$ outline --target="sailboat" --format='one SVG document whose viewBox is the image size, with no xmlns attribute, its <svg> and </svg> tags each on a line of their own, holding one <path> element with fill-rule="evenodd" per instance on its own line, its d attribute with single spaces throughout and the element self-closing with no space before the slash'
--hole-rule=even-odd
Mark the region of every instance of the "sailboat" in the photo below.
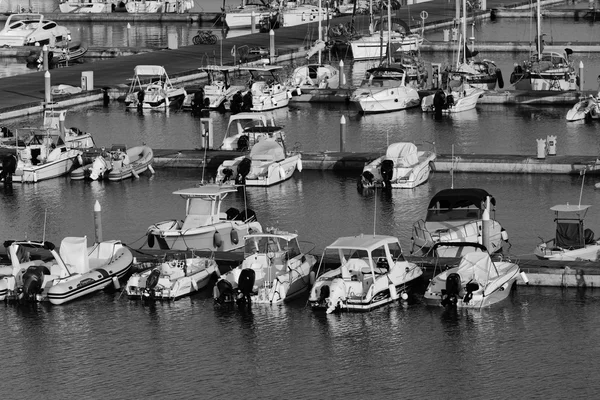
<svg viewBox="0 0 600 400">
<path fill-rule="evenodd" d="M 350 100 L 356 103 L 362 113 L 390 112 L 417 106 L 420 104 L 420 98 L 417 90 L 413 87 L 407 84 L 407 70 L 400 64 L 391 63 L 391 45 L 390 41 L 391 17 L 391 0 L 388 0 L 387 8 L 388 14 L 388 39 L 386 57 L 387 60 L 381 63 L 380 66 L 367 70 L 367 77 L 361 84 L 352 94 Z"/>
<path fill-rule="evenodd" d="M 317 52 L 318 58 L 317 64 L 311 63 L 296 68 L 292 75 L 292 84 L 297 88 L 292 94 L 300 95 L 303 90 L 316 89 L 335 89 L 339 88 L 339 70 L 331 65 L 322 63 L 322 51 L 325 47 L 325 43 L 323 40 L 322 29 L 321 0 L 318 1 L 318 39 L 313 46 L 308 52 L 306 57 L 309 59 Z"/>
<path fill-rule="evenodd" d="M 541 33 L 541 9 L 540 0 L 537 0 L 536 19 L 537 23 L 536 40 L 536 53 L 519 65 L 516 65 L 510 77 L 510 81 L 518 90 L 532 90 L 536 91 L 543 90 L 565 91 L 578 90 L 580 77 L 577 74 L 572 62 L 569 57 L 574 52 L 569 48 L 565 48 L 562 54 L 555 51 L 544 51 L 544 34 Z"/>
</svg>

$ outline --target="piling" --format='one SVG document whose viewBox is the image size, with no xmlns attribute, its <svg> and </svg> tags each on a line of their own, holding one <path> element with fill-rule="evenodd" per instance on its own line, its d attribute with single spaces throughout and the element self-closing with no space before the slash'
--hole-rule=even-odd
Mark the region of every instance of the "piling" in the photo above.
<svg viewBox="0 0 600 400">
<path fill-rule="evenodd" d="M 345 150 L 346 132 L 347 128 L 346 123 L 346 119 L 344 115 L 342 115 L 340 119 L 340 152 L 344 152 Z"/>
<path fill-rule="evenodd" d="M 275 33 L 273 29 L 272 28 L 269 32 L 270 42 L 270 62 L 272 65 L 275 61 Z"/>
<path fill-rule="evenodd" d="M 344 65 L 343 60 L 340 60 L 339 63 L 339 86 L 341 87 L 346 85 L 346 79 L 344 71 Z M 599 77 L 599 82 L 600 80 L 600 75 Z"/>
<path fill-rule="evenodd" d="M 252 34 L 256 33 L 256 16 L 255 11 L 252 11 L 251 14 L 251 32 Z"/>
<path fill-rule="evenodd" d="M 482 243 L 490 253 L 493 253 L 495 249 L 491 249 L 490 234 L 491 225 L 490 216 L 490 197 L 488 196 L 485 202 L 485 208 L 482 215 Z"/>
<path fill-rule="evenodd" d="M 94 207 L 94 221 L 95 231 L 96 243 L 98 243 L 102 242 L 102 232 L 101 211 L 101 207 L 100 203 L 96 200 Z"/>
<path fill-rule="evenodd" d="M 583 90 L 584 86 L 584 65 L 582 61 L 580 61 L 579 66 L 579 89 L 582 90 Z"/>
<path fill-rule="evenodd" d="M 49 49 L 47 45 L 44 45 L 42 49 L 43 65 L 43 69 L 44 71 L 48 71 L 49 69 L 48 54 L 49 56 Z"/>
<path fill-rule="evenodd" d="M 51 102 L 51 76 L 49 71 L 46 71 L 44 75 L 45 91 L 44 89 L 45 97 L 45 105 L 48 106 Z"/>
</svg>

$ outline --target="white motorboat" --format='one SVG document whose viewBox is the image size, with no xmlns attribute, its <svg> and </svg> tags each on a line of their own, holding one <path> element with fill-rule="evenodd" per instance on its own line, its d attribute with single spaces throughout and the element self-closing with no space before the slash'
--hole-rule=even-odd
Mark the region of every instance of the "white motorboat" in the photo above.
<svg viewBox="0 0 600 400">
<path fill-rule="evenodd" d="M 55 22 L 50 20 L 46 20 L 42 14 L 32 13 L 16 13 L 8 15 L 4 28 L 0 32 L 0 46 L 41 46 L 46 45 L 53 46 L 66 44 L 71 39 L 70 32 L 66 27 L 59 25 Z"/>
<path fill-rule="evenodd" d="M 134 68 L 134 75 L 127 94 L 125 98 L 125 104 L 127 108 L 133 108 L 163 110 L 170 108 L 177 108 L 181 107 L 187 95 L 186 90 L 182 87 L 174 87 L 163 66 L 153 65 L 139 65 Z"/>
<path fill-rule="evenodd" d="M 291 233 L 271 228 L 262 233 L 251 234 L 244 237 L 244 260 L 241 265 L 224 274 L 221 280 L 215 285 L 214 296 L 216 302 L 221 303 L 236 300 L 248 300 L 253 303 L 276 304 L 292 301 L 308 291 L 314 279 L 313 267 L 316 263 L 316 258 L 312 255 L 302 251 L 296 233 Z"/>
<path fill-rule="evenodd" d="M 562 260 L 567 260 L 571 261 L 578 260 L 598 261 L 600 252 L 600 240 L 594 239 L 594 232 L 588 228 L 584 229 L 584 222 L 587 212 L 591 205 L 581 205 L 559 204 L 550 208 L 555 214 L 554 220 L 556 225 L 555 236 L 552 240 L 544 240 L 536 246 L 534 253 L 539 259 Z"/>
<path fill-rule="evenodd" d="M 568 121 L 588 120 L 595 119 L 600 119 L 600 106 L 598 102 L 598 99 L 592 96 L 590 96 L 580 100 L 567 112 L 566 119 Z"/>
<path fill-rule="evenodd" d="M 186 216 L 184 220 L 171 220 L 159 222 L 152 225 L 147 229 L 148 245 L 153 248 L 155 240 L 161 249 L 167 249 L 186 250 L 191 249 L 217 251 L 229 251 L 244 247 L 241 238 L 250 233 L 262 232 L 262 226 L 256 219 L 255 213 L 250 209 L 240 211 L 232 207 L 225 212 L 221 210 L 223 199 L 230 193 L 238 191 L 236 186 L 208 184 L 200 186 L 176 191 L 172 193 L 181 196 L 186 202 Z"/>
<path fill-rule="evenodd" d="M 468 244 L 475 247 L 478 251 L 470 251 L 465 253 L 457 267 L 447 269 L 437 274 L 434 269 L 434 276 L 431 280 L 422 299 L 427 305 L 462 308 L 481 308 L 493 305 L 506 299 L 509 295 L 513 285 L 521 272 L 519 265 L 509 260 L 493 261 L 485 247 L 477 244 Z M 445 246 L 453 245 L 450 243 L 441 243 Z M 466 243 L 456 243 L 462 247 Z"/>
<path fill-rule="evenodd" d="M 341 237 L 325 249 L 318 269 L 317 276 L 308 300 L 313 309 L 325 309 L 328 314 L 335 311 L 368 311 L 376 307 L 393 302 L 400 297 L 407 299 L 409 286 L 422 276 L 423 272 L 421 268 L 405 259 L 399 242 L 396 237 L 379 235 L 361 235 L 353 237 Z M 327 265 L 334 260 L 333 265 Z"/>
<path fill-rule="evenodd" d="M 255 142 L 262 140 L 273 139 L 280 136 L 285 141 L 285 134 L 281 127 L 276 126 L 273 115 L 269 113 L 261 113 L 243 112 L 230 115 L 226 133 L 219 148 L 223 150 L 247 151 L 253 146 Z"/>
<path fill-rule="evenodd" d="M 250 186 L 270 186 L 284 181 L 291 178 L 296 169 L 302 171 L 301 155 L 297 152 L 289 152 L 286 147 L 283 135 L 281 130 L 255 128 L 245 131 L 249 138 L 256 134 L 264 136 L 268 134 L 268 138 L 257 140 L 253 138 L 248 141 L 253 143 L 247 156 L 239 156 L 232 160 L 225 160 L 218 168 L 215 181 L 222 184 L 238 184 Z"/>
<path fill-rule="evenodd" d="M 195 293 L 202 289 L 208 284 L 213 273 L 218 273 L 218 266 L 215 260 L 211 258 L 194 256 L 190 258 L 183 258 L 166 261 L 158 266 L 138 273 L 134 273 L 128 280 L 125 286 L 125 290 L 127 295 L 130 299 L 173 300 Z"/>
<path fill-rule="evenodd" d="M 474 109 L 477 105 L 478 99 L 482 97 L 485 92 L 483 89 L 473 87 L 458 80 L 451 80 L 446 91 L 439 89 L 433 94 L 423 97 L 421 104 L 422 111 L 427 112 L 432 112 L 444 114 L 452 114 L 466 111 Z"/>
<path fill-rule="evenodd" d="M 378 158 L 366 165 L 358 180 L 358 188 L 365 188 L 380 187 L 391 188 L 410 189 L 425 183 L 429 178 L 430 172 L 435 168 L 433 164 L 436 158 L 436 153 L 431 151 L 419 151 L 415 144 L 406 142 L 398 142 L 390 145 L 387 149 L 385 155 Z"/>
<path fill-rule="evenodd" d="M 193 8 L 194 4 L 192 0 L 187 0 L 174 2 L 170 2 L 162 0 L 128 0 L 125 4 L 125 8 L 128 13 L 182 13 L 189 12 L 189 10 Z"/>
<path fill-rule="evenodd" d="M 571 48 L 566 48 L 562 54 L 555 51 L 544 51 L 544 35 L 541 31 L 541 7 L 540 0 L 537 0 L 536 17 L 536 53 L 522 63 L 515 66 L 510 78 L 510 83 L 514 85 L 515 89 L 522 90 L 536 90 L 573 91 L 579 89 L 580 78 L 577 73 L 576 69 L 569 57 L 573 52 Z"/>
<path fill-rule="evenodd" d="M 246 91 L 245 85 L 232 85 L 231 80 L 231 74 L 239 68 L 232 66 L 209 65 L 199 69 L 206 72 L 208 81 L 206 85 L 195 93 L 188 93 L 185 101 L 183 107 L 194 110 L 199 109 L 206 109 L 213 110 L 223 108 L 229 109 L 231 100 L 236 93 Z"/>
<path fill-rule="evenodd" d="M 252 19 L 254 16 L 254 23 L 256 27 L 260 26 L 262 30 L 275 29 L 279 27 L 294 26 L 318 21 L 320 17 L 323 21 L 326 17 L 326 10 L 307 4 L 300 4 L 297 2 L 290 2 L 276 1 L 270 4 L 264 1 L 258 4 L 250 4 L 243 0 L 241 7 L 225 11 L 225 21 L 229 29 L 250 28 L 253 23 Z"/>
<path fill-rule="evenodd" d="M 433 246 L 439 242 L 470 242 L 483 244 L 488 243 L 487 248 L 490 253 L 496 253 L 502 251 L 502 243 L 508 240 L 508 234 L 494 217 L 496 200 L 486 190 L 478 188 L 464 188 L 456 189 L 452 188 L 443 190 L 434 195 L 430 201 L 425 219 L 418 220 L 413 226 L 411 239 L 412 243 L 411 254 L 417 250 L 424 254 L 428 254 Z"/>
<path fill-rule="evenodd" d="M 356 104 L 362 113 L 371 113 L 396 111 L 418 106 L 421 101 L 417 90 L 413 87 L 406 84 L 407 73 L 397 65 L 387 65 L 369 69 L 367 72 L 368 77 L 361 84 L 351 95 L 350 100 Z"/>
<path fill-rule="evenodd" d="M 125 145 L 113 145 L 109 151 L 106 151 L 96 157 L 91 163 L 73 170 L 70 174 L 71 179 L 76 180 L 86 179 L 95 180 L 99 180 L 106 179 L 112 181 L 119 181 L 133 177 L 138 178 L 140 174 L 148 170 L 152 173 L 155 173 L 152 167 L 153 155 L 153 150 L 148 146 L 135 146 L 127 149 Z"/>
<path fill-rule="evenodd" d="M 60 0 L 59 5 L 60 13 L 111 13 L 113 10 L 113 2 L 106 0 Z"/>
<path fill-rule="evenodd" d="M 87 247 L 87 237 L 67 237 L 62 240 L 59 253 L 51 242 L 11 241 L 6 243 L 12 266 L 14 279 L 8 289 L 9 296 L 13 299 L 29 301 L 48 301 L 56 305 L 62 304 L 101 290 L 111 285 L 118 289 L 120 287 L 119 280 L 125 276 L 133 261 L 133 256 L 130 250 L 118 240 L 103 241 Z M 45 250 L 49 251 L 47 258 L 30 259 L 31 253 Z"/>
<path fill-rule="evenodd" d="M 244 105 L 250 105 L 249 110 L 244 107 L 240 107 L 242 111 L 267 111 L 287 106 L 292 95 L 290 90 L 281 81 L 276 72 L 283 70 L 282 66 L 260 66 L 255 67 L 240 67 L 240 70 L 246 70 L 251 74 L 250 89 L 241 97 L 247 97 L 249 100 L 243 100 Z"/>
</svg>

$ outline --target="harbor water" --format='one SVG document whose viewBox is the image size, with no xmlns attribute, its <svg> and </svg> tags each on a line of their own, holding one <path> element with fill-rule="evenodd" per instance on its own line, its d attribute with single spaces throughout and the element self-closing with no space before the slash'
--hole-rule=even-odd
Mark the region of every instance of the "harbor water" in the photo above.
<svg viewBox="0 0 600 400">
<path fill-rule="evenodd" d="M 5 398 L 61 399 L 70 398 L 148 398 L 219 399 L 398 398 L 417 399 L 594 398 L 600 387 L 595 371 L 600 346 L 595 342 L 600 322 L 600 289 L 517 287 L 506 301 L 488 309 L 451 312 L 422 304 L 419 296 L 363 314 L 326 314 L 309 310 L 305 298 L 282 306 L 254 306 L 250 309 L 214 306 L 209 290 L 175 302 L 150 304 L 129 300 L 119 293 L 99 293 L 66 305 L 4 306 L 0 313 L 0 329 L 6 361 L 0 367 L 0 387 Z M 411 226 L 424 216 L 430 197 L 448 187 L 479 187 L 487 190 L 497 199 L 496 216 L 508 232 L 510 244 L 504 250 L 514 260 L 533 258 L 533 247 L 542 239 L 554 237 L 553 213 L 548 209 L 557 203 L 592 204 L 586 223 L 600 237 L 600 191 L 594 189 L 599 178 L 592 176 L 434 173 L 429 182 L 413 190 L 357 192 L 356 172 L 303 170 L 284 183 L 268 188 L 249 188 L 226 197 L 226 207 L 252 208 L 263 225 L 298 232 L 304 247 L 317 255 L 339 236 L 377 233 L 398 236 L 406 253 L 410 252 Z M 351 104 L 293 104 L 274 113 L 277 122 L 285 126 L 288 146 L 305 151 L 339 151 L 341 116 L 347 119 L 346 151 L 383 153 L 390 142 L 409 141 L 444 154 L 509 154 L 536 155 L 537 139 L 555 134 L 558 154 L 600 156 L 597 123 L 566 123 L 567 106 L 478 106 L 476 110 L 437 120 L 415 109 L 386 114 L 361 116 Z M 119 239 L 133 248 L 145 248 L 145 230 L 155 222 L 184 217 L 184 201 L 171 193 L 215 176 L 213 170 L 178 168 L 176 155 L 170 168 L 142 174 L 139 179 L 120 182 L 72 182 L 68 177 L 0 188 L 2 240 L 18 239 L 47 240 L 59 245 L 64 236 L 85 236 L 94 241 L 94 202 L 101 203 L 104 239 Z M 66 124 L 92 133 L 99 146 L 146 144 L 154 148 L 189 149 L 201 147 L 200 120 L 187 112 L 130 112 L 115 100 L 108 105 L 90 104 L 68 110 Z M 41 115 L 1 122 L 13 129 L 41 125 Z M 212 112 L 216 144 L 222 139 L 229 115 Z"/>
</svg>

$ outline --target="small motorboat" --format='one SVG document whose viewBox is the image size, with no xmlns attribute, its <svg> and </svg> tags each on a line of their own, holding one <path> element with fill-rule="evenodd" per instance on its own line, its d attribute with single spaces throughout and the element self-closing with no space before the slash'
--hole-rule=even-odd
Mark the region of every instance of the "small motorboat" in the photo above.
<svg viewBox="0 0 600 400">
<path fill-rule="evenodd" d="M 431 171 L 435 170 L 434 163 L 436 157 L 436 153 L 431 151 L 419 151 L 414 143 L 400 142 L 391 144 L 388 148 L 385 155 L 378 158 L 365 166 L 361 175 L 358 180 L 358 188 L 365 188 L 377 187 L 410 189 L 422 184 L 428 180 Z"/>
<path fill-rule="evenodd" d="M 554 220 L 556 225 L 555 234 L 555 238 L 548 240 L 544 240 L 536 246 L 534 253 L 539 259 L 560 260 L 566 260 L 570 261 L 579 260 L 598 261 L 600 252 L 600 241 L 594 238 L 594 232 L 588 228 L 584 228 L 584 222 L 587 212 L 591 205 L 581 205 L 559 204 L 550 208 L 555 214 Z"/>
<path fill-rule="evenodd" d="M 128 271 L 133 261 L 133 256 L 130 250 L 118 240 L 103 241 L 88 248 L 86 237 L 67 237 L 62 240 L 59 252 L 55 249 L 55 245 L 49 242 L 9 241 L 5 242 L 14 272 L 12 286 L 7 289 L 11 298 L 23 301 L 48 301 L 56 305 L 62 304 L 101 290 L 112 284 L 116 288 L 120 288 L 119 279 L 123 278 Z M 33 260 L 31 254 L 45 249 L 49 253 L 47 257 Z"/>
<path fill-rule="evenodd" d="M 267 111 L 287 106 L 292 95 L 288 87 L 281 82 L 277 72 L 284 68 L 281 66 L 270 66 L 245 67 L 240 67 L 240 70 L 245 70 L 249 72 L 251 76 L 249 90 L 232 100 L 230 106 L 232 110 L 241 111 Z M 242 104 L 238 104 L 241 100 Z"/>
<path fill-rule="evenodd" d="M 422 276 L 423 272 L 419 266 L 405 259 L 398 239 L 392 236 L 374 235 L 362 235 L 353 237 L 341 237 L 325 249 L 317 273 L 317 278 L 311 290 L 308 300 L 313 309 L 325 309 L 328 314 L 337 310 L 342 311 L 368 311 L 397 300 L 401 297 L 405 300 L 408 299 L 409 286 Z"/>
<path fill-rule="evenodd" d="M 269 132 L 269 139 L 262 139 L 258 141 L 254 138 L 250 141 L 254 143 L 248 155 L 225 161 L 218 167 L 215 181 L 221 184 L 238 184 L 250 186 L 270 186 L 284 181 L 291 178 L 296 169 L 302 171 L 301 155 L 297 152 L 288 152 L 280 129 Z M 265 134 L 264 129 L 256 128 L 245 131 L 249 137 L 257 133 L 261 135 Z"/>
<path fill-rule="evenodd" d="M 251 233 L 262 231 L 262 226 L 256 219 L 255 212 L 249 209 L 240 211 L 232 207 L 225 212 L 221 209 L 224 198 L 229 194 L 237 191 L 237 187 L 229 185 L 206 184 L 191 188 L 176 191 L 172 193 L 181 196 L 186 202 L 186 215 L 185 220 L 171 220 L 159 222 L 152 225 L 147 229 L 148 246 L 153 247 L 156 241 L 161 249 L 168 249 L 185 250 L 192 249 L 216 251 L 230 251 L 243 247 L 243 237 Z"/>
<path fill-rule="evenodd" d="M 316 263 L 316 258 L 312 255 L 302 251 L 296 233 L 291 233 L 271 228 L 262 233 L 251 234 L 244 237 L 244 260 L 242 264 L 228 272 L 216 283 L 213 294 L 216 302 L 221 303 L 236 300 L 248 300 L 253 303 L 272 304 L 278 304 L 290 301 L 297 298 L 308 291 L 314 280 L 315 273 L 311 270 Z"/>
<path fill-rule="evenodd" d="M 185 296 L 190 295 L 202 289 L 208 284 L 213 273 L 218 273 L 218 266 L 215 260 L 212 258 L 193 256 L 189 258 L 175 258 L 169 261 L 166 261 L 157 267 L 148 269 L 142 272 L 132 274 L 126 284 L 125 289 L 127 296 L 131 299 L 144 299 L 175 300 Z"/>
<path fill-rule="evenodd" d="M 170 2 L 163 0 L 127 0 L 125 4 L 126 11 L 129 13 L 138 13 L 142 14 L 153 13 L 186 13 L 192 8 L 194 4 L 192 0 L 187 0 L 176 2 Z"/>
<path fill-rule="evenodd" d="M 282 137 L 285 141 L 285 134 L 281 127 L 276 126 L 273 115 L 270 113 L 241 112 L 230 116 L 226 132 L 219 150 L 249 151 L 256 141 L 271 139 L 277 136 Z"/>
<path fill-rule="evenodd" d="M 139 65 L 134 68 L 134 76 L 125 99 L 125 104 L 127 108 L 165 110 L 169 108 L 177 108 L 181 107 L 187 94 L 186 90 L 182 87 L 174 87 L 164 67 L 155 65 Z"/>
<path fill-rule="evenodd" d="M 111 13 L 115 7 L 113 1 L 101 0 L 60 0 L 59 5 L 59 9 L 61 13 L 83 14 L 88 13 Z"/>
<path fill-rule="evenodd" d="M 583 99 L 578 102 L 567 112 L 566 119 L 568 121 L 576 121 L 583 120 L 600 119 L 600 106 L 597 99 L 592 96 Z"/>
<path fill-rule="evenodd" d="M 502 252 L 502 243 L 508 241 L 508 234 L 495 219 L 495 208 L 496 200 L 486 190 L 477 188 L 464 188 L 456 189 L 452 188 L 443 190 L 434 195 L 430 201 L 425 219 L 418 220 L 413 226 L 411 239 L 412 243 L 411 254 L 417 251 L 427 255 L 436 242 L 472 242 L 481 243 L 484 239 L 488 242 L 487 248 L 490 253 Z"/>
<path fill-rule="evenodd" d="M 219 109 L 229 109 L 232 98 L 236 93 L 246 91 L 245 85 L 232 85 L 231 80 L 231 74 L 239 68 L 232 66 L 209 65 L 199 69 L 207 73 L 208 82 L 203 88 L 193 93 L 189 93 L 186 97 L 183 107 L 185 109 L 189 108 L 193 110 L 204 109 L 214 110 Z"/>
<path fill-rule="evenodd" d="M 50 68 L 54 68 L 58 66 L 68 66 L 66 65 L 77 63 L 81 61 L 88 50 L 88 48 L 79 44 L 75 44 L 68 47 L 54 47 L 48 51 L 48 65 Z M 41 50 L 32 51 L 26 59 L 27 65 L 28 67 L 42 69 L 44 61 L 43 50 Z"/>
<path fill-rule="evenodd" d="M 71 40 L 70 32 L 66 27 L 59 25 L 55 22 L 50 20 L 46 20 L 42 14 L 34 13 L 16 13 L 8 15 L 4 28 L 0 32 L 0 46 L 41 46 L 45 45 L 54 46 L 66 43 Z"/>
<path fill-rule="evenodd" d="M 466 111 L 474 109 L 477 105 L 478 99 L 482 97 L 485 92 L 483 89 L 473 87 L 466 83 L 462 83 L 456 79 L 449 82 L 449 90 L 445 91 L 440 89 L 433 94 L 425 96 L 421 102 L 421 108 L 423 112 L 433 112 L 445 114 L 452 114 Z"/>
<path fill-rule="evenodd" d="M 493 261 L 485 247 L 476 243 L 468 245 L 476 247 L 477 251 L 470 251 L 465 253 L 458 266 L 441 272 L 433 277 L 430 282 L 423 297 L 425 304 L 429 305 L 462 308 L 480 308 L 493 305 L 507 298 L 515 281 L 521 273 L 519 265 L 510 261 Z M 448 246 L 452 243 L 442 243 L 443 246 Z M 466 243 L 456 243 L 462 247 Z"/>
<path fill-rule="evenodd" d="M 153 155 L 153 150 L 148 146 L 136 146 L 128 149 L 123 145 L 113 145 L 110 150 L 94 158 L 93 162 L 84 166 L 73 170 L 70 175 L 71 179 L 76 180 L 86 179 L 95 180 L 99 180 L 106 179 L 112 181 L 119 181 L 133 177 L 138 178 L 140 174 L 148 170 L 152 173 L 155 173 L 152 167 Z"/>
<path fill-rule="evenodd" d="M 335 89 L 339 88 L 339 70 L 331 65 L 319 63 L 312 63 L 295 68 L 291 78 L 292 82 L 292 86 L 296 88 L 292 93 L 292 95 L 301 95 L 303 91 L 315 89 Z"/>
</svg>

